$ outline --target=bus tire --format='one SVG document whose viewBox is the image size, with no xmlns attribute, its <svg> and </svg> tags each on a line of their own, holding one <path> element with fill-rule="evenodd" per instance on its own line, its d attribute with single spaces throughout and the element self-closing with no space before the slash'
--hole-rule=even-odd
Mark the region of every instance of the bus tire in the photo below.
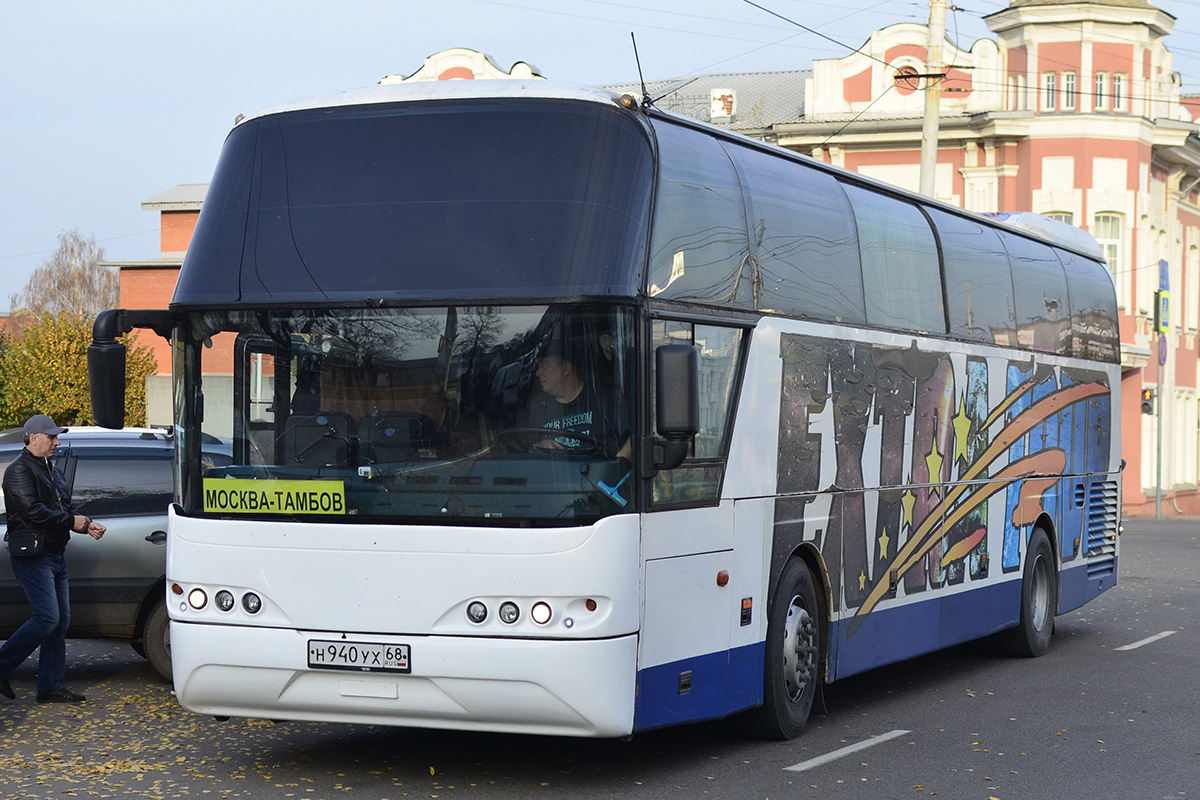
<svg viewBox="0 0 1200 800">
<path fill-rule="evenodd" d="M 764 663 L 764 685 L 763 704 L 749 712 L 748 726 L 754 734 L 762 738 L 777 740 L 787 740 L 799 735 L 805 726 L 821 683 L 822 636 L 825 630 L 821 609 L 818 603 L 815 578 L 805 563 L 796 557 L 788 561 L 777 582 L 770 606 Z"/>
<path fill-rule="evenodd" d="M 143 641 L 146 658 L 159 674 L 168 681 L 172 680 L 169 618 L 165 600 L 156 604 L 150 611 L 146 621 L 143 637 Z"/>
<path fill-rule="evenodd" d="M 1057 574 L 1054 556 L 1047 533 L 1037 527 L 1030 538 L 1022 577 L 1020 617 L 1017 626 L 995 634 L 995 640 L 998 650 L 1004 655 L 1015 657 L 1038 657 L 1045 654 L 1049 647 L 1054 626 L 1054 615 L 1057 598 Z"/>
</svg>

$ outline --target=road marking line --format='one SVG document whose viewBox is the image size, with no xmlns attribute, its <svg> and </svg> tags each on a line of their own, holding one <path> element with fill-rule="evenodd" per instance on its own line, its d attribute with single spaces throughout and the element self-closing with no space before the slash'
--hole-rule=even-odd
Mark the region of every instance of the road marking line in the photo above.
<svg viewBox="0 0 1200 800">
<path fill-rule="evenodd" d="M 1158 634 L 1125 646 L 1115 648 L 1116 651 L 1126 651 L 1136 649 L 1165 638 L 1177 632 L 1178 631 L 1165 631 Z"/>
<path fill-rule="evenodd" d="M 909 734 L 909 730 L 894 730 L 888 733 L 880 735 L 803 762 L 784 768 L 785 771 L 803 771 L 823 765 L 859 751 L 867 749 L 876 745 Z"/>
</svg>

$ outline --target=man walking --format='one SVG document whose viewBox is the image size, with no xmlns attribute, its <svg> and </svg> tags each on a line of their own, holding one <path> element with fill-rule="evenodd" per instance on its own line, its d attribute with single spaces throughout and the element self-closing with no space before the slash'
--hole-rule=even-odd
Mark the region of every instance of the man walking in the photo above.
<svg viewBox="0 0 1200 800">
<path fill-rule="evenodd" d="M 16 698 L 10 682 L 11 674 L 35 649 L 39 649 L 37 699 L 39 703 L 77 703 L 86 698 L 65 688 L 65 636 L 70 620 L 68 580 L 65 551 L 71 532 L 86 533 L 99 541 L 105 532 L 105 526 L 78 513 L 70 501 L 64 475 L 50 462 L 59 444 L 58 436 L 68 431 L 43 414 L 35 414 L 23 426 L 25 447 L 10 464 L 4 474 L 2 485 L 7 516 L 7 540 L 14 573 L 32 608 L 32 616 L 0 648 L 0 694 L 11 700 Z"/>
</svg>

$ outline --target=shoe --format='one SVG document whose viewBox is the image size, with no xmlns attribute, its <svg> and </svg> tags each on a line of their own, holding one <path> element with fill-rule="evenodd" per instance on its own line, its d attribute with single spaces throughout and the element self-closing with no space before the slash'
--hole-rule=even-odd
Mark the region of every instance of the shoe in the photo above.
<svg viewBox="0 0 1200 800">
<path fill-rule="evenodd" d="M 15 693 L 8 678 L 0 678 L 0 695 L 1 695 L 10 700 L 15 700 Z"/>
<path fill-rule="evenodd" d="M 61 688 L 47 692 L 39 692 L 36 699 L 38 703 L 77 703 L 82 702 L 86 699 L 83 695 L 72 692 L 65 688 Z"/>
</svg>

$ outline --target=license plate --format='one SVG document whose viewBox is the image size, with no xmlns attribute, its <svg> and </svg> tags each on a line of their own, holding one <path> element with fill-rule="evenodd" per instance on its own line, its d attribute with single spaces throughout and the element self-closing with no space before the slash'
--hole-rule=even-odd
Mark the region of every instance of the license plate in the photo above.
<svg viewBox="0 0 1200 800">
<path fill-rule="evenodd" d="M 376 671 L 410 673 L 410 647 L 406 644 L 383 644 L 342 641 L 308 640 L 308 664 L 310 668 L 337 669 L 359 671 Z"/>
</svg>

